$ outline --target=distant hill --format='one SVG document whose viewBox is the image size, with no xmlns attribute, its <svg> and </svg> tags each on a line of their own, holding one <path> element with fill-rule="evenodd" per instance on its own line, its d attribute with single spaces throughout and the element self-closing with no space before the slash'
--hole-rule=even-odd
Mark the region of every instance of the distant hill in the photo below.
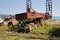
<svg viewBox="0 0 60 40">
<path fill-rule="evenodd" d="M 0 18 L 2 18 L 2 16 L 8 16 L 4 14 L 0 14 Z"/>
<path fill-rule="evenodd" d="M 60 19 L 60 16 L 53 16 L 52 19 Z"/>
</svg>

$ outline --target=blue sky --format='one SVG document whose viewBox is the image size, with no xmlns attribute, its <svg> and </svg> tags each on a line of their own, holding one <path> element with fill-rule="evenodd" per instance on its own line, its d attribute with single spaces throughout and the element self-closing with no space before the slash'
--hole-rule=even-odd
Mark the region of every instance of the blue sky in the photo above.
<svg viewBox="0 0 60 40">
<path fill-rule="evenodd" d="M 26 12 L 26 0 L 0 0 L 0 14 L 6 14 L 8 15 L 13 14 L 11 15 L 21 13 L 23 12 Z M 46 6 L 45 1 L 47 0 L 32 0 L 32 8 L 38 12 L 46 13 L 45 12 L 46 8 L 45 10 Z M 60 0 L 52 0 L 53 2 L 53 16 L 60 16 Z"/>
</svg>

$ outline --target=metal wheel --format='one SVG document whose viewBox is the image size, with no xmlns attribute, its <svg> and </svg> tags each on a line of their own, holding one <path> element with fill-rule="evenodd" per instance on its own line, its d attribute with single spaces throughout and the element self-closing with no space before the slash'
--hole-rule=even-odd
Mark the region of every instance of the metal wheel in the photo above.
<svg viewBox="0 0 60 40">
<path fill-rule="evenodd" d="M 12 31 L 13 24 L 11 23 L 13 22 L 8 22 L 8 26 L 10 31 Z"/>
</svg>

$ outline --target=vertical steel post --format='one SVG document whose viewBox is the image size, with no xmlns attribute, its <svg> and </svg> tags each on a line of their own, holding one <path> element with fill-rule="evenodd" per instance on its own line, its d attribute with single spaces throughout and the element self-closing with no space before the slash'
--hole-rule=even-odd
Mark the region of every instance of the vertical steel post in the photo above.
<svg viewBox="0 0 60 40">
<path fill-rule="evenodd" d="M 31 4 L 31 0 L 26 0 L 26 8 L 27 12 L 30 12 Z"/>
<path fill-rule="evenodd" d="M 52 15 L 52 0 L 46 0 L 46 12 L 50 14 L 51 17 Z"/>
</svg>

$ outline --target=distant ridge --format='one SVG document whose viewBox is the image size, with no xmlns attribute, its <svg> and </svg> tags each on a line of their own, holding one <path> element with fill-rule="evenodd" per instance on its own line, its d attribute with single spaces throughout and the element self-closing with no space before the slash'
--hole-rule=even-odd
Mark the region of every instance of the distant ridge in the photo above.
<svg viewBox="0 0 60 40">
<path fill-rule="evenodd" d="M 60 19 L 60 16 L 53 16 L 52 19 Z"/>
<path fill-rule="evenodd" d="M 0 18 L 2 18 L 2 16 L 8 16 L 4 14 L 0 14 Z"/>
</svg>

